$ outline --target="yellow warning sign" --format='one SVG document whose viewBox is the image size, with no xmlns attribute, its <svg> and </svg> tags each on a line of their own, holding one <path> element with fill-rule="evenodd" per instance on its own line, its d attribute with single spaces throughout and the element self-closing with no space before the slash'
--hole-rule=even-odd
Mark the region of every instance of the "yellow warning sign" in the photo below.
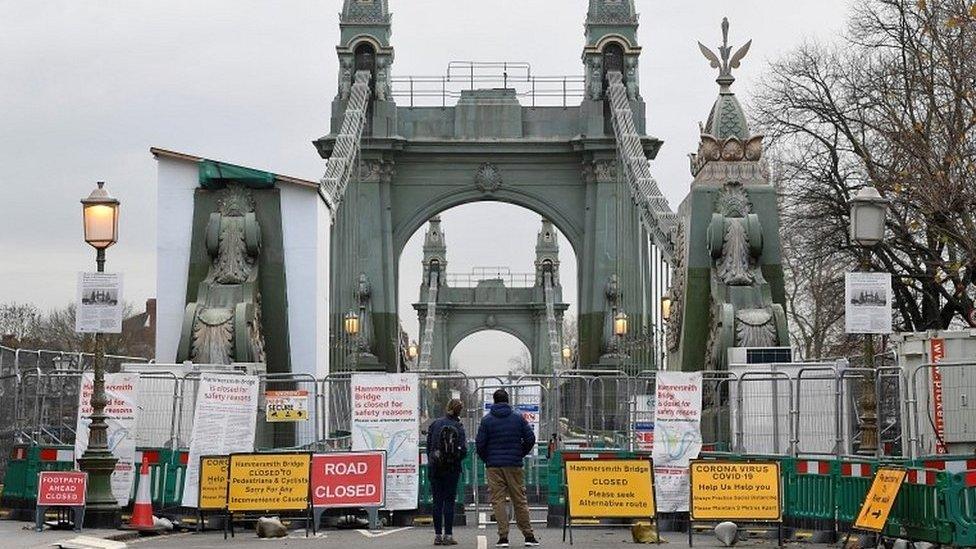
<svg viewBox="0 0 976 549">
<path fill-rule="evenodd" d="M 567 487 L 568 509 L 570 517 L 601 518 L 650 518 L 655 516 L 656 510 L 654 497 L 652 463 L 648 460 L 608 460 L 588 461 L 569 461 L 565 462 Z"/>
<path fill-rule="evenodd" d="M 855 522 L 855 528 L 876 532 L 883 530 L 898 493 L 906 475 L 907 470 L 887 467 L 878 468 L 871 486 Z"/>
<path fill-rule="evenodd" d="M 294 391 L 265 391 L 265 398 L 266 420 L 269 422 L 289 422 L 306 421 L 309 419 L 308 404 L 309 395 L 307 390 L 296 390 Z"/>
<path fill-rule="evenodd" d="M 231 512 L 305 510 L 308 505 L 310 462 L 310 454 L 231 454 L 229 470 L 230 481 L 228 492 L 227 510 Z"/>
<path fill-rule="evenodd" d="M 697 460 L 690 463 L 691 502 L 690 509 L 692 520 L 713 521 L 736 520 L 759 522 L 778 522 L 782 520 L 781 489 L 781 480 L 779 464 L 775 462 L 737 462 Z"/>
<path fill-rule="evenodd" d="M 228 456 L 203 456 L 200 460 L 198 500 L 198 510 L 205 511 L 225 510 L 226 506 Z"/>
</svg>

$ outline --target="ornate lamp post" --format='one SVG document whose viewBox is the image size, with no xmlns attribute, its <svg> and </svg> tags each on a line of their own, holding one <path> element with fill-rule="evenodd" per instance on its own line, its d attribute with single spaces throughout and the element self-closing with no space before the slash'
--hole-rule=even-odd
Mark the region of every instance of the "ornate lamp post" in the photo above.
<svg viewBox="0 0 976 549">
<path fill-rule="evenodd" d="M 358 336 L 360 332 L 360 317 L 356 312 L 350 310 L 344 317 L 343 327 L 344 331 L 351 340 L 353 344 L 353 351 L 352 355 L 353 359 L 353 368 L 354 370 L 358 362 L 359 348 Z"/>
<path fill-rule="evenodd" d="M 88 446 L 78 463 L 81 470 L 88 473 L 87 502 L 84 525 L 91 527 L 117 527 L 120 521 L 120 509 L 111 489 L 111 476 L 117 461 L 108 447 L 105 408 L 108 403 L 104 380 L 104 342 L 102 333 L 96 333 L 93 366 L 93 393 L 91 399 L 92 410 Z M 104 189 L 104 182 L 98 182 L 96 187 L 88 197 L 82 200 L 85 241 L 96 249 L 97 272 L 104 272 L 105 250 L 118 240 L 118 223 L 120 202 Z"/>
<path fill-rule="evenodd" d="M 861 271 L 869 271 L 871 267 L 870 251 L 884 240 L 885 220 L 888 203 L 872 185 L 861 188 L 851 202 L 850 236 L 852 241 L 862 248 Z M 875 383 L 873 372 L 875 352 L 873 334 L 864 334 L 864 368 L 868 370 L 862 378 L 859 402 L 861 413 L 861 443 L 859 449 L 861 453 L 873 455 L 878 451 L 877 399 Z"/>
</svg>

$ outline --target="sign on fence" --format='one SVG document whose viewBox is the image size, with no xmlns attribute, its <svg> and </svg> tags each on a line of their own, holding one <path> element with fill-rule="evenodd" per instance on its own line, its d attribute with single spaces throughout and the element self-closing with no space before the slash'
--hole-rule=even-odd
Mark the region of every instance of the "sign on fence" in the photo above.
<svg viewBox="0 0 976 549">
<path fill-rule="evenodd" d="M 198 502 L 198 511 L 222 511 L 226 509 L 228 485 L 228 456 L 203 456 L 200 458 L 199 477 Z"/>
<path fill-rule="evenodd" d="M 292 391 L 265 391 L 266 422 L 290 422 L 305 421 L 309 419 L 308 404 L 309 394 L 307 390 L 296 390 Z"/>
<path fill-rule="evenodd" d="M 855 528 L 875 532 L 881 532 L 884 528 L 893 505 L 902 484 L 906 476 L 906 470 L 887 467 L 882 467 L 877 470 L 871 486 L 855 522 Z"/>
<path fill-rule="evenodd" d="M 417 374 L 355 374 L 351 377 L 352 423 L 352 447 L 353 451 L 381 450 L 386 452 L 387 460 L 386 497 L 385 510 L 408 510 L 417 508 L 419 488 L 419 382 Z"/>
<path fill-rule="evenodd" d="M 374 452 L 351 452 L 320 454 L 313 455 L 311 459 L 311 471 L 310 475 L 312 507 L 335 508 L 355 507 L 360 508 L 382 508 L 385 502 L 386 452 L 376 451 Z"/>
<path fill-rule="evenodd" d="M 79 272 L 77 279 L 76 311 L 75 318 L 75 331 L 79 333 L 121 333 L 122 326 L 124 302 L 122 296 L 122 273 Z"/>
<path fill-rule="evenodd" d="M 527 421 L 535 436 L 536 440 L 539 440 L 541 415 L 541 384 L 526 384 L 524 385 L 514 385 L 509 388 L 510 399 L 513 403 L 513 409 L 521 415 Z M 491 407 L 494 403 L 493 396 L 493 391 L 482 391 L 485 417 L 489 414 Z M 534 456 L 538 455 L 538 444 L 532 450 L 530 455 Z"/>
<path fill-rule="evenodd" d="M 227 455 L 232 453 L 253 451 L 255 437 L 258 400 L 258 377 L 224 374 L 202 374 L 199 381 L 191 435 L 189 457 L 185 479 L 182 503 L 183 507 L 195 507 L 198 503 L 200 457 L 204 455 Z"/>
<path fill-rule="evenodd" d="M 652 451 L 654 439 L 654 423 L 656 411 L 656 394 L 640 394 L 635 396 L 635 416 L 633 419 L 633 425 L 636 447 L 640 451 Z"/>
<path fill-rule="evenodd" d="M 937 454 L 947 454 L 948 450 L 944 442 L 945 438 L 945 420 L 943 396 L 943 383 L 941 370 L 938 366 L 934 366 L 931 370 L 932 400 L 933 413 L 933 425 L 936 442 L 935 449 Z M 945 339 L 941 338 L 932 338 L 930 341 L 930 360 L 933 364 L 937 364 L 944 360 L 946 354 L 945 343 Z"/>
<path fill-rule="evenodd" d="M 702 398 L 702 373 L 658 372 L 656 376 L 656 393 L 653 456 L 655 468 L 655 485 L 657 502 L 661 512 L 688 512 L 690 490 L 688 469 L 691 460 L 698 457 L 702 446 L 701 428 Z"/>
<path fill-rule="evenodd" d="M 570 518 L 653 518 L 656 513 L 654 490 L 654 478 L 651 460 L 581 460 L 565 462 L 567 494 L 567 511 Z"/>
<path fill-rule="evenodd" d="M 782 518 L 781 483 L 779 464 L 775 462 L 733 462 L 708 460 L 691 462 L 690 469 L 691 493 L 690 511 L 692 520 L 717 521 L 779 522 Z"/>
<path fill-rule="evenodd" d="M 258 511 L 305 511 L 308 507 L 310 454 L 286 453 L 276 454 L 231 454 L 229 462 L 229 481 L 227 495 L 227 510 L 232 513 Z"/>
<path fill-rule="evenodd" d="M 109 449 L 117 460 L 111 476 L 111 489 L 120 506 L 128 506 L 135 475 L 135 459 L 137 416 L 139 409 L 137 397 L 140 380 L 139 373 L 107 373 L 105 377 L 105 388 L 107 403 L 104 409 L 107 426 L 107 441 Z M 91 399 L 94 387 L 93 372 L 86 372 L 81 376 L 74 452 L 75 461 L 82 457 L 89 444 L 89 428 L 92 412 Z"/>
</svg>

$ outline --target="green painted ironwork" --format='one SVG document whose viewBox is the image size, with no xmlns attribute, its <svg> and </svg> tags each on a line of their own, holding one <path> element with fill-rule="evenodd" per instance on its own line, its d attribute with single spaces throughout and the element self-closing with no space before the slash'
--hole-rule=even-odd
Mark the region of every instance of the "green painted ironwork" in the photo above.
<svg viewBox="0 0 976 549">
<path fill-rule="evenodd" d="M 210 190 L 216 190 L 224 188 L 228 183 L 235 182 L 250 188 L 262 189 L 275 187 L 275 174 L 250 168 L 204 159 L 199 164 L 199 182 L 201 187 Z"/>
</svg>

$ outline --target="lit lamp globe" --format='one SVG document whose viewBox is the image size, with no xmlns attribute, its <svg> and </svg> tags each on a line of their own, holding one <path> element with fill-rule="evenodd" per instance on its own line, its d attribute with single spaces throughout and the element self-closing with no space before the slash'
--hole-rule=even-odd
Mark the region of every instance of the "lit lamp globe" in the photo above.
<svg viewBox="0 0 976 549">
<path fill-rule="evenodd" d="M 629 328 L 629 320 L 627 315 L 622 310 L 615 315 L 613 324 L 614 330 L 614 335 L 621 337 L 627 335 Z"/>
<path fill-rule="evenodd" d="M 111 196 L 104 187 L 104 182 L 97 182 L 97 188 L 93 190 L 87 198 L 81 200 L 83 208 L 84 236 L 86 242 L 101 252 L 118 241 L 119 200 Z"/>
<path fill-rule="evenodd" d="M 673 298 L 669 291 L 663 295 L 661 299 L 661 315 L 662 319 L 666 322 L 670 320 L 672 310 Z"/>
<path fill-rule="evenodd" d="M 359 328 L 360 321 L 358 315 L 354 312 L 349 311 L 344 318 L 344 330 L 347 335 L 354 336 L 358 334 L 360 327 Z"/>
<path fill-rule="evenodd" d="M 413 340 L 408 346 L 407 350 L 408 356 L 411 360 L 415 360 L 419 355 L 419 351 L 418 344 Z"/>
<path fill-rule="evenodd" d="M 567 345 L 562 348 L 562 357 L 564 361 L 568 363 L 572 360 L 572 356 L 573 352 L 571 347 Z"/>
<path fill-rule="evenodd" d="M 884 240 L 885 226 L 885 220 L 888 204 L 888 200 L 880 196 L 879 192 L 872 186 L 865 186 L 859 190 L 857 194 L 851 201 L 851 212 L 850 235 L 853 242 L 862 247 L 873 247 Z"/>
</svg>

